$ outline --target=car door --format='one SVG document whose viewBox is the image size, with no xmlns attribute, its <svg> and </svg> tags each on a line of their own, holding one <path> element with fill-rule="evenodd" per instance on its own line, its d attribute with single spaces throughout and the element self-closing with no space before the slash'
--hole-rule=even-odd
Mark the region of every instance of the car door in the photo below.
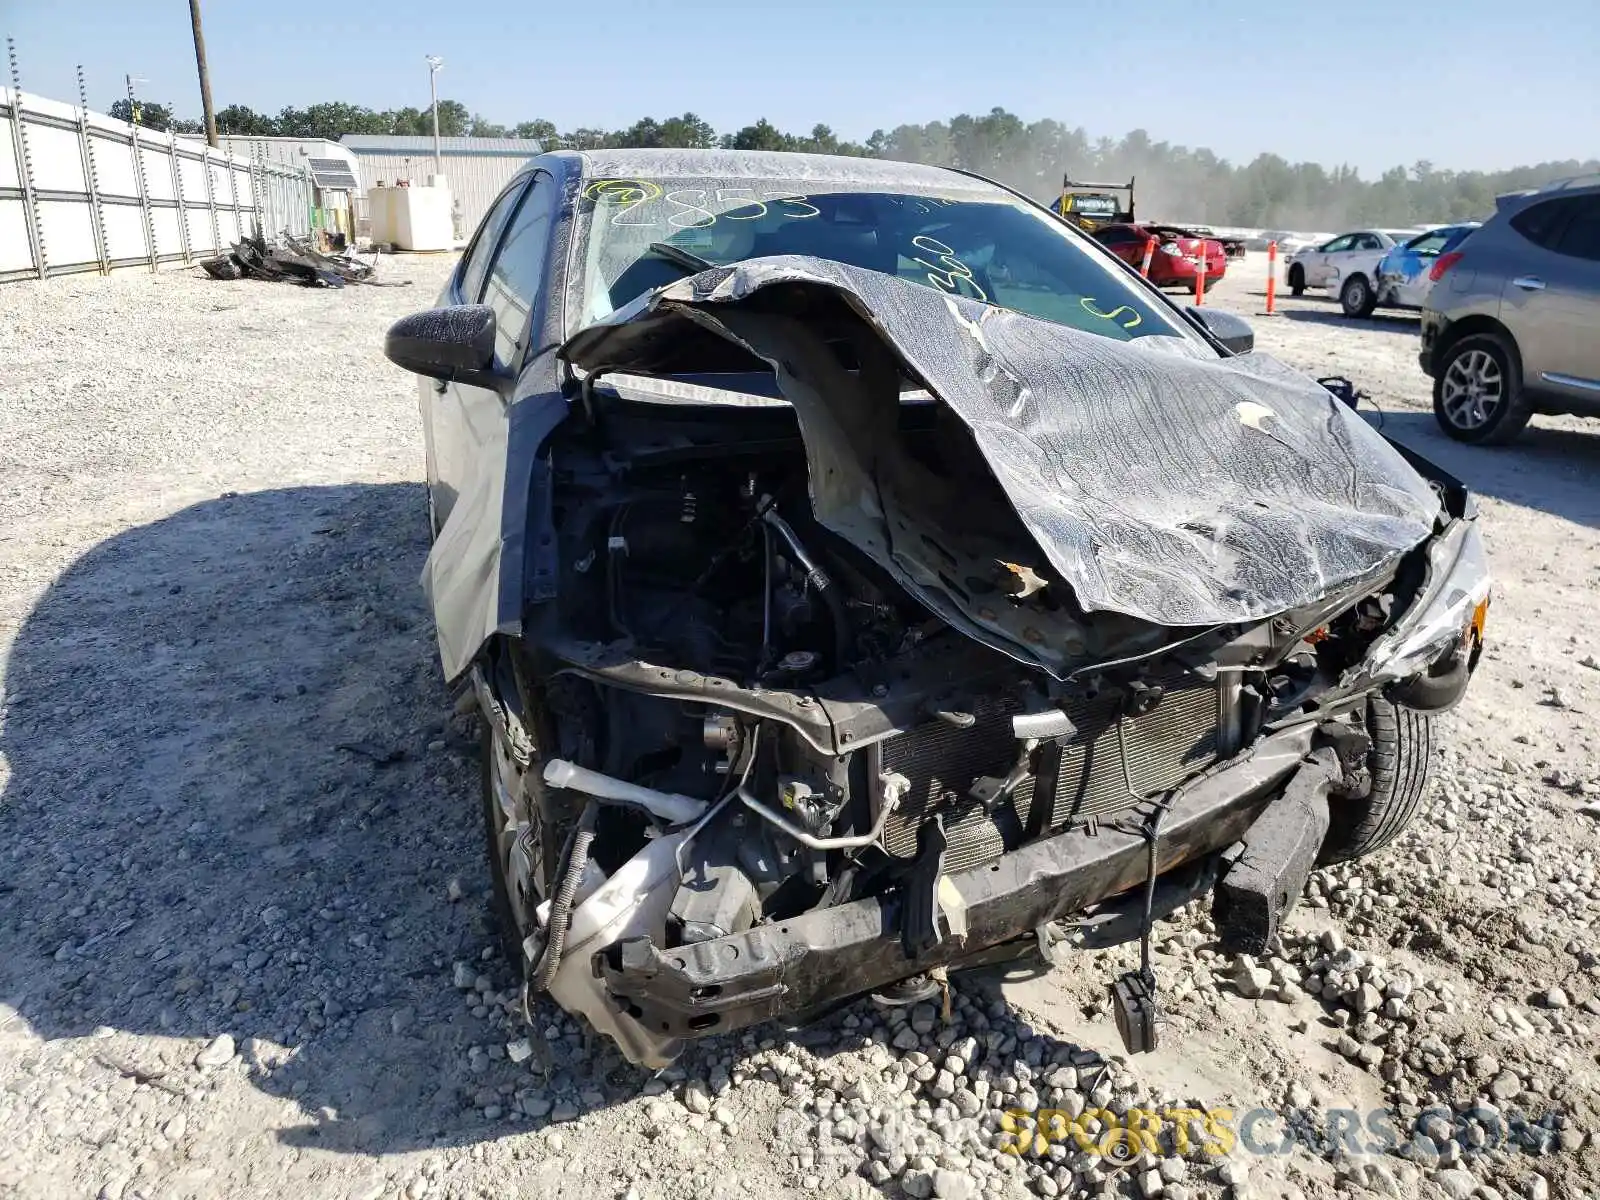
<svg viewBox="0 0 1600 1200">
<path fill-rule="evenodd" d="M 1306 286 L 1314 288 L 1323 286 L 1331 276 L 1335 256 L 1349 251 L 1354 243 L 1355 234 L 1347 234 L 1336 238 L 1307 253 L 1303 261 Z"/>
<path fill-rule="evenodd" d="M 1326 256 L 1327 268 L 1325 283 L 1334 286 L 1361 267 L 1370 272 L 1371 265 L 1384 253 L 1386 243 L 1378 234 L 1368 231 L 1349 235 L 1348 244 L 1341 249 L 1330 253 Z"/>
<path fill-rule="evenodd" d="M 543 286 L 550 230 L 556 207 L 558 189 L 549 175 L 539 171 L 516 198 L 488 265 L 477 302 L 491 307 L 496 317 L 494 368 L 503 378 L 515 378 L 522 365 L 530 333 L 531 318 Z M 484 509 L 484 519 L 500 520 L 498 505 L 484 490 L 500 488 L 507 428 L 507 394 L 487 388 L 452 383 L 441 411 L 441 423 L 451 427 L 447 453 L 440 455 L 440 479 L 453 504 L 472 498 L 472 507 Z"/>
<path fill-rule="evenodd" d="M 494 313 L 493 377 L 486 386 L 453 385 L 440 395 L 434 421 L 439 436 L 439 494 L 450 503 L 424 568 L 424 587 L 435 614 L 435 631 L 447 676 L 459 676 L 488 636 L 518 629 L 528 602 L 549 598 L 554 534 L 543 498 L 548 489 L 548 463 L 539 461 L 538 447 L 568 411 L 556 380 L 551 340 L 559 340 L 561 259 L 551 259 L 562 215 L 563 183 L 541 168 L 524 179 L 487 262 L 476 300 Z M 536 548 L 530 548 L 530 531 L 537 525 Z"/>
<path fill-rule="evenodd" d="M 1530 241 L 1525 258 L 1509 271 L 1502 290 L 1501 317 L 1519 343 L 1525 383 L 1592 407 L 1600 405 L 1600 349 L 1594 332 L 1600 329 L 1600 195 L 1554 199 L 1520 212 L 1511 224 Z M 1551 205 L 1558 206 L 1550 212 L 1539 212 Z"/>
<path fill-rule="evenodd" d="M 424 378 L 419 385 L 432 533 L 437 536 L 453 508 L 472 456 L 472 441 L 465 411 L 464 390 L 457 384 Z M 515 179 L 491 206 L 440 299 L 440 306 L 480 303 L 492 263 L 505 228 L 528 186 L 527 178 Z"/>
</svg>

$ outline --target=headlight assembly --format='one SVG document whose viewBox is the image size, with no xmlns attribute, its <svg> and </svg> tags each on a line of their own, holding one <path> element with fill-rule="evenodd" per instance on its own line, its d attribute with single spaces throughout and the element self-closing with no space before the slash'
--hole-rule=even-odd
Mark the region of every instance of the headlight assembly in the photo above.
<svg viewBox="0 0 1600 1200">
<path fill-rule="evenodd" d="M 1389 632 L 1374 643 L 1369 658 L 1369 676 L 1376 681 L 1408 679 L 1444 660 L 1455 661 L 1471 655 L 1484 636 L 1490 592 L 1490 576 L 1482 539 L 1475 521 L 1461 521 L 1429 548 L 1429 576 L 1422 594 Z"/>
</svg>

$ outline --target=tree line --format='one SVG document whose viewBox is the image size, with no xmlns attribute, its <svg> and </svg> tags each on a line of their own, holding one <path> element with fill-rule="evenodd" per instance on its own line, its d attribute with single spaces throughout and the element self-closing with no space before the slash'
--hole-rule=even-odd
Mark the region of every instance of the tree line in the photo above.
<svg viewBox="0 0 1600 1200">
<path fill-rule="evenodd" d="M 876 130 L 864 143 L 842 140 L 825 124 L 802 135 L 781 130 L 766 119 L 723 134 L 693 112 L 661 119 L 646 117 L 618 130 L 583 127 L 562 132 L 549 120 L 530 120 L 511 125 L 492 122 L 455 100 L 438 102 L 440 135 L 536 138 L 547 148 L 677 147 L 805 151 L 866 156 L 959 167 L 989 176 L 1044 201 L 1058 195 L 1064 174 L 1092 182 L 1135 183 L 1140 216 L 1244 226 L 1334 230 L 1353 225 L 1410 225 L 1418 222 L 1481 219 L 1493 212 L 1495 195 L 1573 175 L 1600 172 L 1600 160 L 1564 160 L 1489 172 L 1443 170 L 1424 159 L 1368 179 L 1348 164 L 1330 168 L 1265 152 L 1244 164 L 1233 164 L 1208 149 L 1155 140 L 1142 129 L 1118 138 L 1091 138 L 1084 129 L 1051 119 L 1028 121 L 999 107 L 983 115 L 963 114 L 941 121 Z M 345 134 L 432 134 L 432 110 L 407 107 L 380 111 L 358 105 L 332 102 L 284 108 L 275 117 L 233 104 L 216 112 L 219 134 L 337 139 Z M 140 102 L 139 118 L 149 128 L 201 133 L 199 122 L 178 119 L 167 105 Z M 129 102 L 119 99 L 110 115 L 129 120 Z"/>
</svg>

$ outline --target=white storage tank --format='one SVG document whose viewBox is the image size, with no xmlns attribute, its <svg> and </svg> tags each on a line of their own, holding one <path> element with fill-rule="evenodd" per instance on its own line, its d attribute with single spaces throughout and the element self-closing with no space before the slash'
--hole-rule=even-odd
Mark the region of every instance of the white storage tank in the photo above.
<svg viewBox="0 0 1600 1200">
<path fill-rule="evenodd" d="M 387 243 L 398 249 L 414 251 L 451 250 L 456 242 L 452 212 L 452 196 L 446 177 L 432 176 L 428 185 L 370 186 L 367 192 L 367 218 L 370 239 L 375 243 Z"/>
<path fill-rule="evenodd" d="M 439 140 L 443 174 L 449 179 L 455 206 L 457 240 L 469 238 L 496 197 L 526 161 L 542 152 L 541 144 L 535 139 L 509 138 L 443 137 Z M 408 182 L 413 186 L 424 185 L 436 171 L 432 135 L 381 135 L 347 134 L 339 144 L 355 156 L 362 179 L 368 187 Z"/>
</svg>

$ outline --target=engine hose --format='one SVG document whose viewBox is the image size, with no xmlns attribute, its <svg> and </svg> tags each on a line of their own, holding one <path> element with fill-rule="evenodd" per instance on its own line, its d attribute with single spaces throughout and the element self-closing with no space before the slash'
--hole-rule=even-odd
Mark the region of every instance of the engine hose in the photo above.
<svg viewBox="0 0 1600 1200">
<path fill-rule="evenodd" d="M 567 855 L 565 869 L 552 899 L 545 947 L 538 961 L 531 970 L 530 989 L 535 992 L 547 991 L 559 968 L 575 896 L 589 859 L 589 850 L 594 838 L 599 804 L 591 801 L 582 812 Z"/>
<path fill-rule="evenodd" d="M 787 543 L 806 575 L 807 580 L 829 611 L 834 637 L 834 671 L 839 672 L 845 670 L 852 640 L 848 614 L 839 590 L 823 568 L 810 556 L 794 530 L 775 509 L 768 507 L 762 514 L 762 519 Z"/>
</svg>

